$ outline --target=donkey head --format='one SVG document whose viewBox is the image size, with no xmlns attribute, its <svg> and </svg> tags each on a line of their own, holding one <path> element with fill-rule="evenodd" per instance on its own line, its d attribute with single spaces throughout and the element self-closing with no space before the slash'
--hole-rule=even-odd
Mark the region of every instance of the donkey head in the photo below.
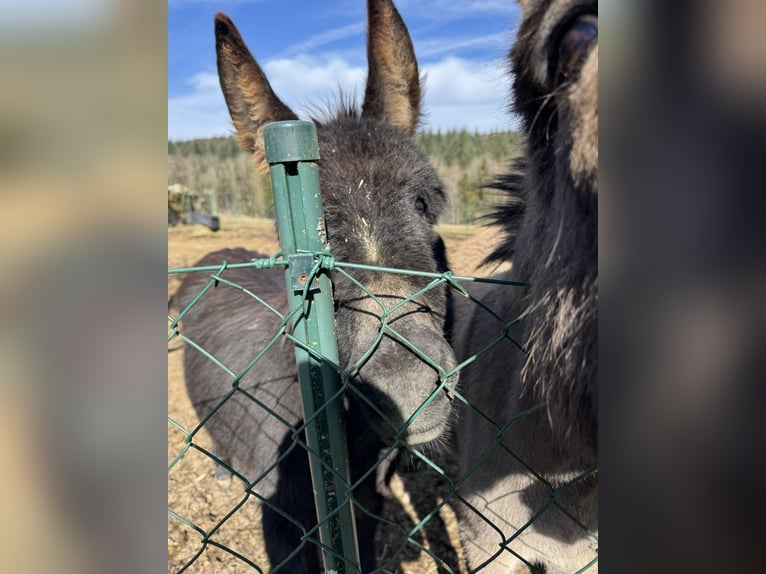
<svg viewBox="0 0 766 574">
<path fill-rule="evenodd" d="M 334 256 L 340 261 L 434 272 L 447 271 L 444 245 L 433 227 L 446 202 L 437 174 L 411 139 L 420 118 L 420 80 L 412 43 L 400 15 L 390 0 L 368 0 L 368 50 L 369 70 L 364 102 L 360 111 L 347 104 L 332 118 L 316 123 L 320 154 L 319 171 L 329 245 Z M 430 396 L 429 404 L 398 437 L 405 443 L 418 444 L 437 439 L 450 424 L 451 405 L 445 392 L 436 392 L 440 379 L 437 365 L 448 372 L 457 362 L 444 335 L 448 330 L 448 294 L 445 287 L 432 289 L 414 299 L 408 299 L 429 280 L 375 272 L 353 272 L 353 279 L 337 270 L 332 272 L 340 363 L 353 375 L 352 412 L 363 415 L 382 440 L 389 441 Z M 254 154 L 256 163 L 265 170 L 261 128 L 269 122 L 296 119 L 296 115 L 278 98 L 230 19 L 219 12 L 215 20 L 218 67 L 222 89 L 241 145 Z M 431 359 L 424 361 L 415 347 Z M 370 411 L 384 414 L 369 416 Z"/>
<path fill-rule="evenodd" d="M 499 182 L 512 199 L 492 217 L 506 229 L 506 240 L 493 255 L 493 259 L 513 259 L 517 275 L 529 282 L 526 304 L 526 343 L 529 355 L 522 374 L 525 386 L 546 402 L 553 428 L 568 438 L 567 443 L 583 450 L 585 458 L 593 458 L 597 443 L 597 277 L 598 145 L 598 9 L 596 0 L 521 0 L 523 16 L 516 42 L 510 53 L 515 110 L 521 117 L 527 140 L 525 154 L 514 173 Z"/>
</svg>

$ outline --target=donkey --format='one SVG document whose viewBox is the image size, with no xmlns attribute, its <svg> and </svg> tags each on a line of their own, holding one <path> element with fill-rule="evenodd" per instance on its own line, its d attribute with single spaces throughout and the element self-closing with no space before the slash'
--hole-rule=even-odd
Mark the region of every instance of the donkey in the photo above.
<svg viewBox="0 0 766 574">
<path fill-rule="evenodd" d="M 492 183 L 508 198 L 489 218 L 501 228 L 502 240 L 486 262 L 513 263 L 501 278 L 526 281 L 524 289 L 495 285 L 476 288 L 471 294 L 505 320 L 521 319 L 510 327 L 506 338 L 461 371 L 461 388 L 470 404 L 462 410 L 456 433 L 463 497 L 473 508 L 461 507 L 461 536 L 470 566 L 488 573 L 575 572 L 597 560 L 597 500 L 597 319 L 598 35 L 597 2 L 586 0 L 522 0 L 522 20 L 510 58 L 513 81 L 513 106 L 521 118 L 526 139 L 525 152 L 509 174 Z M 464 299 L 456 307 L 455 350 L 460 361 L 466 360 L 498 338 L 501 324 L 489 312 Z"/>
<path fill-rule="evenodd" d="M 361 110 L 345 101 L 335 115 L 316 122 L 320 154 L 319 173 L 328 242 L 337 260 L 439 273 L 448 270 L 444 244 L 433 227 L 445 207 L 445 196 L 437 174 L 411 138 L 419 124 L 421 84 L 413 46 L 406 27 L 391 0 L 368 0 L 368 78 Z M 332 281 L 340 366 L 350 373 L 351 388 L 344 397 L 352 481 L 356 482 L 379 462 L 380 451 L 397 443 L 409 447 L 438 445 L 455 418 L 450 395 L 444 389 L 439 372 L 410 349 L 410 342 L 448 372 L 457 365 L 448 338 L 452 314 L 448 289 L 441 285 L 404 304 L 405 299 L 428 284 L 428 278 L 355 271 L 354 278 L 369 290 L 369 294 L 335 269 L 329 273 Z M 306 451 L 296 444 L 302 413 L 293 345 L 281 337 L 240 382 L 239 389 L 206 423 L 217 457 L 252 482 L 268 471 L 252 488 L 263 500 L 263 530 L 270 563 L 288 573 L 320 571 L 315 533 L 303 539 L 303 533 L 317 523 Z M 279 331 L 278 316 L 243 293 L 222 284 L 205 294 L 184 318 L 183 333 L 238 374 Z M 268 123 L 297 117 L 276 95 L 230 19 L 221 12 L 214 17 L 219 79 L 239 142 L 263 169 L 262 127 Z M 183 362 L 188 394 L 200 418 L 206 417 L 232 388 L 232 378 L 200 352 L 187 346 Z M 383 501 L 376 485 L 376 472 L 371 472 L 353 492 L 362 571 L 375 568 L 374 530 Z M 287 309 L 283 270 L 230 269 L 224 276 L 251 291 L 284 314 Z M 241 248 L 209 253 L 197 265 L 249 260 L 263 255 Z M 185 307 L 209 279 L 200 273 L 186 275 L 175 299 Z M 400 304 L 382 327 L 382 304 L 389 310 Z M 427 400 L 431 401 L 416 417 L 412 416 Z M 276 412 L 282 420 L 268 413 L 261 404 Z M 225 469 L 219 466 L 217 476 L 225 479 Z M 457 375 L 446 382 L 456 385 Z"/>
</svg>

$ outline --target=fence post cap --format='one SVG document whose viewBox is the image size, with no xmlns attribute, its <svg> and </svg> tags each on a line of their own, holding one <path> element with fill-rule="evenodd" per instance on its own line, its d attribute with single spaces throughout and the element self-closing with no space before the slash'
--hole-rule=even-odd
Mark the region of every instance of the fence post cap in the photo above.
<svg viewBox="0 0 766 574">
<path fill-rule="evenodd" d="M 319 157 L 318 145 L 315 126 L 312 121 L 290 120 L 270 123 L 264 126 L 263 132 L 266 162 L 270 164 L 301 161 L 317 161 Z"/>
</svg>

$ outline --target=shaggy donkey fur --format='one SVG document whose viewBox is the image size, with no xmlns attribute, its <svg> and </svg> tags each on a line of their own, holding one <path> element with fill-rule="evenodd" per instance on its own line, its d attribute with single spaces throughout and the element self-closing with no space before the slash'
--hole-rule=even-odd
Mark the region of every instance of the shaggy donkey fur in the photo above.
<svg viewBox="0 0 766 574">
<path fill-rule="evenodd" d="M 527 142 L 524 157 L 515 164 L 513 172 L 494 183 L 508 198 L 491 217 L 505 237 L 489 261 L 512 261 L 512 267 L 503 278 L 529 282 L 525 289 L 497 286 L 475 288 L 471 293 L 507 320 L 522 317 L 508 334 L 526 350 L 522 353 L 508 338 L 463 370 L 460 383 L 472 405 L 462 412 L 457 433 L 461 471 L 469 475 L 460 493 L 502 532 L 498 531 L 471 509 L 463 508 L 462 537 L 471 568 L 488 565 L 482 572 L 575 572 L 597 558 L 597 522 L 597 308 L 598 44 L 597 2 L 580 0 L 522 1 L 523 14 L 518 36 L 510 55 L 513 78 L 513 106 L 522 119 Z M 500 325 L 489 313 L 465 300 L 459 306 L 455 346 L 459 360 L 465 360 L 498 337 Z M 499 441 L 489 457 L 474 470 L 481 457 Z"/>
</svg>

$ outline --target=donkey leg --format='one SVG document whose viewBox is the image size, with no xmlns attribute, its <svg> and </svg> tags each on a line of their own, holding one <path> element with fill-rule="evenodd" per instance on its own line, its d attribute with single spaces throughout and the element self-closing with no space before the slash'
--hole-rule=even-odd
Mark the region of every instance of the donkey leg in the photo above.
<svg viewBox="0 0 766 574">
<path fill-rule="evenodd" d="M 391 456 L 378 464 L 378 456 L 383 445 L 366 430 L 366 421 L 360 421 L 358 417 L 351 416 L 347 419 L 349 435 L 364 439 L 352 441 L 349 448 L 349 454 L 352 482 L 356 482 L 370 469 L 377 464 L 377 469 L 358 485 L 354 492 L 356 502 L 355 515 L 357 531 L 357 539 L 362 573 L 372 572 L 377 566 L 378 554 L 375 543 L 375 536 L 379 520 L 370 516 L 381 516 L 384 503 L 384 496 L 388 491 L 389 472 L 396 468 L 397 455 Z"/>
<path fill-rule="evenodd" d="M 272 569 L 281 563 L 301 545 L 303 530 L 308 531 L 316 525 L 316 514 L 312 495 L 313 489 L 307 455 L 304 449 L 297 447 L 289 450 L 292 445 L 292 433 L 287 433 L 279 449 L 279 454 L 284 457 L 278 466 L 278 479 L 275 493 L 267 499 L 269 503 L 263 506 L 262 522 L 266 549 Z M 278 570 L 287 574 L 314 574 L 320 571 L 317 547 L 308 541 L 305 545 Z M 288 520 L 272 507 L 278 508 L 294 521 Z M 313 538 L 319 538 L 317 533 Z"/>
<path fill-rule="evenodd" d="M 222 465 L 217 463 L 215 465 L 215 478 L 218 485 L 221 489 L 226 490 L 230 488 L 232 481 L 232 473 L 226 468 Z M 222 459 L 226 464 L 231 465 L 230 461 L 226 459 Z"/>
<path fill-rule="evenodd" d="M 215 461 L 214 462 L 214 473 L 215 479 L 219 487 L 223 490 L 227 490 L 230 488 L 232 481 L 232 474 L 227 468 Z M 231 456 L 227 447 L 214 440 L 213 448 L 213 452 L 218 459 L 230 467 L 232 467 L 233 462 L 236 469 L 236 461 L 233 461 Z"/>
<path fill-rule="evenodd" d="M 377 554 L 375 544 L 375 534 L 378 522 L 375 518 L 370 517 L 366 512 L 376 515 L 380 515 L 383 507 L 383 497 L 377 492 L 375 476 L 374 474 L 359 485 L 355 496 L 358 502 L 367 512 L 361 510 L 357 509 L 355 513 L 357 532 L 357 539 L 359 551 L 361 571 L 365 573 L 372 572 L 376 567 Z"/>
</svg>

